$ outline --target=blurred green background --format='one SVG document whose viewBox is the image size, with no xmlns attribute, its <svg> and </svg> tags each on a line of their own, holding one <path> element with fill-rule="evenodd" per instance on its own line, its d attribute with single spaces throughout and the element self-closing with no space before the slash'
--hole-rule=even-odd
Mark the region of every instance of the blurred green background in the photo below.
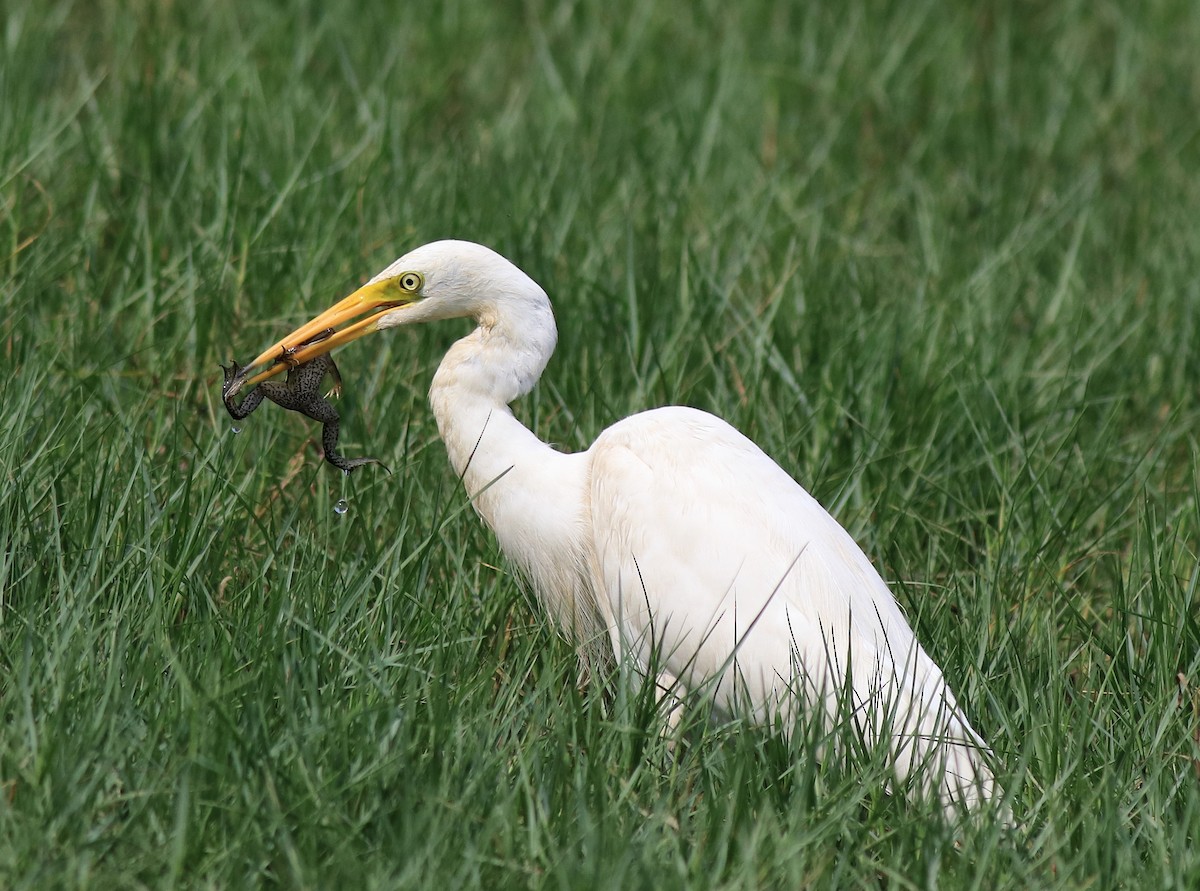
<svg viewBox="0 0 1200 891">
<path fill-rule="evenodd" d="M 0 6 L 0 716 L 0 885 L 7 888 L 502 887 L 1196 887 L 1200 882 L 1200 630 L 1197 623 L 1197 309 L 1200 305 L 1200 7 L 1190 2 L 643 3 L 43 2 Z M 659 738 L 651 692 L 605 674 L 581 678 L 573 648 L 555 636 L 468 507 L 442 452 L 424 397 L 433 368 L 463 323 L 369 339 L 340 353 L 344 454 L 380 456 L 395 472 L 342 476 L 321 465 L 313 425 L 272 408 L 255 415 L 236 438 L 220 404 L 218 361 L 249 358 L 415 245 L 445 236 L 484 242 L 514 260 L 551 293 L 561 340 L 542 385 L 516 408 L 543 438 L 574 451 L 627 413 L 671 402 L 705 407 L 739 426 L 820 499 L 864 546 L 1003 765 L 1017 830 L 989 818 L 954 832 L 928 807 L 887 796 L 879 763 L 823 763 L 767 730 L 706 722 L 699 706 L 680 749 Z"/>
</svg>

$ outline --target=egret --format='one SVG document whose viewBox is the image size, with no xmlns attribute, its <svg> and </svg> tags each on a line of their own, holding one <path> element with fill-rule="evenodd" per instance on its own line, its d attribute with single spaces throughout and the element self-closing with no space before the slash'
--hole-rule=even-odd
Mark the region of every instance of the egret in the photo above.
<svg viewBox="0 0 1200 891">
<path fill-rule="evenodd" d="M 920 645 L 887 585 L 852 538 L 814 498 L 750 440 L 720 418 L 689 407 L 663 407 L 635 414 L 606 429 L 584 453 L 563 453 L 542 442 L 513 415 L 509 404 L 534 388 L 557 344 L 557 328 L 545 290 L 511 262 L 485 246 L 459 241 L 439 241 L 413 249 L 348 296 L 265 351 L 248 368 L 267 368 L 237 384 L 253 383 L 320 356 L 368 333 L 423 322 L 468 316 L 478 327 L 450 347 L 433 377 L 429 398 L 445 448 L 477 511 L 563 632 L 581 640 L 608 640 L 616 657 L 653 678 L 667 711 L 676 716 L 689 691 L 705 691 L 718 712 L 768 722 L 818 710 L 830 724 L 847 714 L 866 743 L 886 745 L 894 774 L 911 788 L 934 794 L 952 817 L 999 796 L 990 750 L 957 703 L 940 669 Z"/>
</svg>

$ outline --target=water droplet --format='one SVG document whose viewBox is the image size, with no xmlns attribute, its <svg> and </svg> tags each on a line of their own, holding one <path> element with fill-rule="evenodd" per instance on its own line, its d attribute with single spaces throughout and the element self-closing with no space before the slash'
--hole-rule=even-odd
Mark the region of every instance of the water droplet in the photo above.
<svg viewBox="0 0 1200 891">
<path fill-rule="evenodd" d="M 241 428 L 237 426 L 232 426 L 232 430 L 233 434 L 240 434 L 242 428 Z"/>
<path fill-rule="evenodd" d="M 339 499 L 333 509 L 336 514 L 343 515 L 349 511 L 348 502 L 344 499 Z"/>
</svg>

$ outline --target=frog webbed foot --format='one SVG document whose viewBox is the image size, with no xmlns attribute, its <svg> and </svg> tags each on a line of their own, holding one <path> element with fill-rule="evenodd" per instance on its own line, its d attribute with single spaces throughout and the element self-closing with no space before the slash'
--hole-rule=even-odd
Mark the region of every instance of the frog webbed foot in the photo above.
<svg viewBox="0 0 1200 891">
<path fill-rule="evenodd" d="M 342 394 L 342 381 L 340 373 L 331 355 L 326 354 L 327 360 L 327 372 L 332 381 L 332 385 L 329 391 L 325 395 L 325 399 L 334 398 L 339 398 Z"/>
<path fill-rule="evenodd" d="M 230 389 L 234 382 L 244 369 L 235 360 L 231 360 L 230 365 L 218 364 L 223 373 L 222 392 L 222 396 L 226 397 Z"/>
<path fill-rule="evenodd" d="M 325 456 L 326 461 L 347 474 L 351 473 L 355 469 L 362 466 L 374 464 L 379 466 L 386 472 L 391 473 L 390 469 L 378 459 L 367 457 L 363 457 L 351 459 L 347 459 L 335 453 L 332 454 L 327 452 Z"/>
</svg>

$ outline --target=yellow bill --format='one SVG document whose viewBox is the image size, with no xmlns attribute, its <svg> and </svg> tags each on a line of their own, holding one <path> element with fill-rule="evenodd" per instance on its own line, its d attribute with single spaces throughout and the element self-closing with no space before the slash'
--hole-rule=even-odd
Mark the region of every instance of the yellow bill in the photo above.
<svg viewBox="0 0 1200 891">
<path fill-rule="evenodd" d="M 392 309 L 412 302 L 417 296 L 401 284 L 402 277 L 383 279 L 364 286 L 295 330 L 258 356 L 247 368 L 251 369 L 264 365 L 269 366 L 234 388 L 230 395 L 245 386 L 251 386 L 328 352 L 376 330 L 379 317 Z"/>
</svg>

